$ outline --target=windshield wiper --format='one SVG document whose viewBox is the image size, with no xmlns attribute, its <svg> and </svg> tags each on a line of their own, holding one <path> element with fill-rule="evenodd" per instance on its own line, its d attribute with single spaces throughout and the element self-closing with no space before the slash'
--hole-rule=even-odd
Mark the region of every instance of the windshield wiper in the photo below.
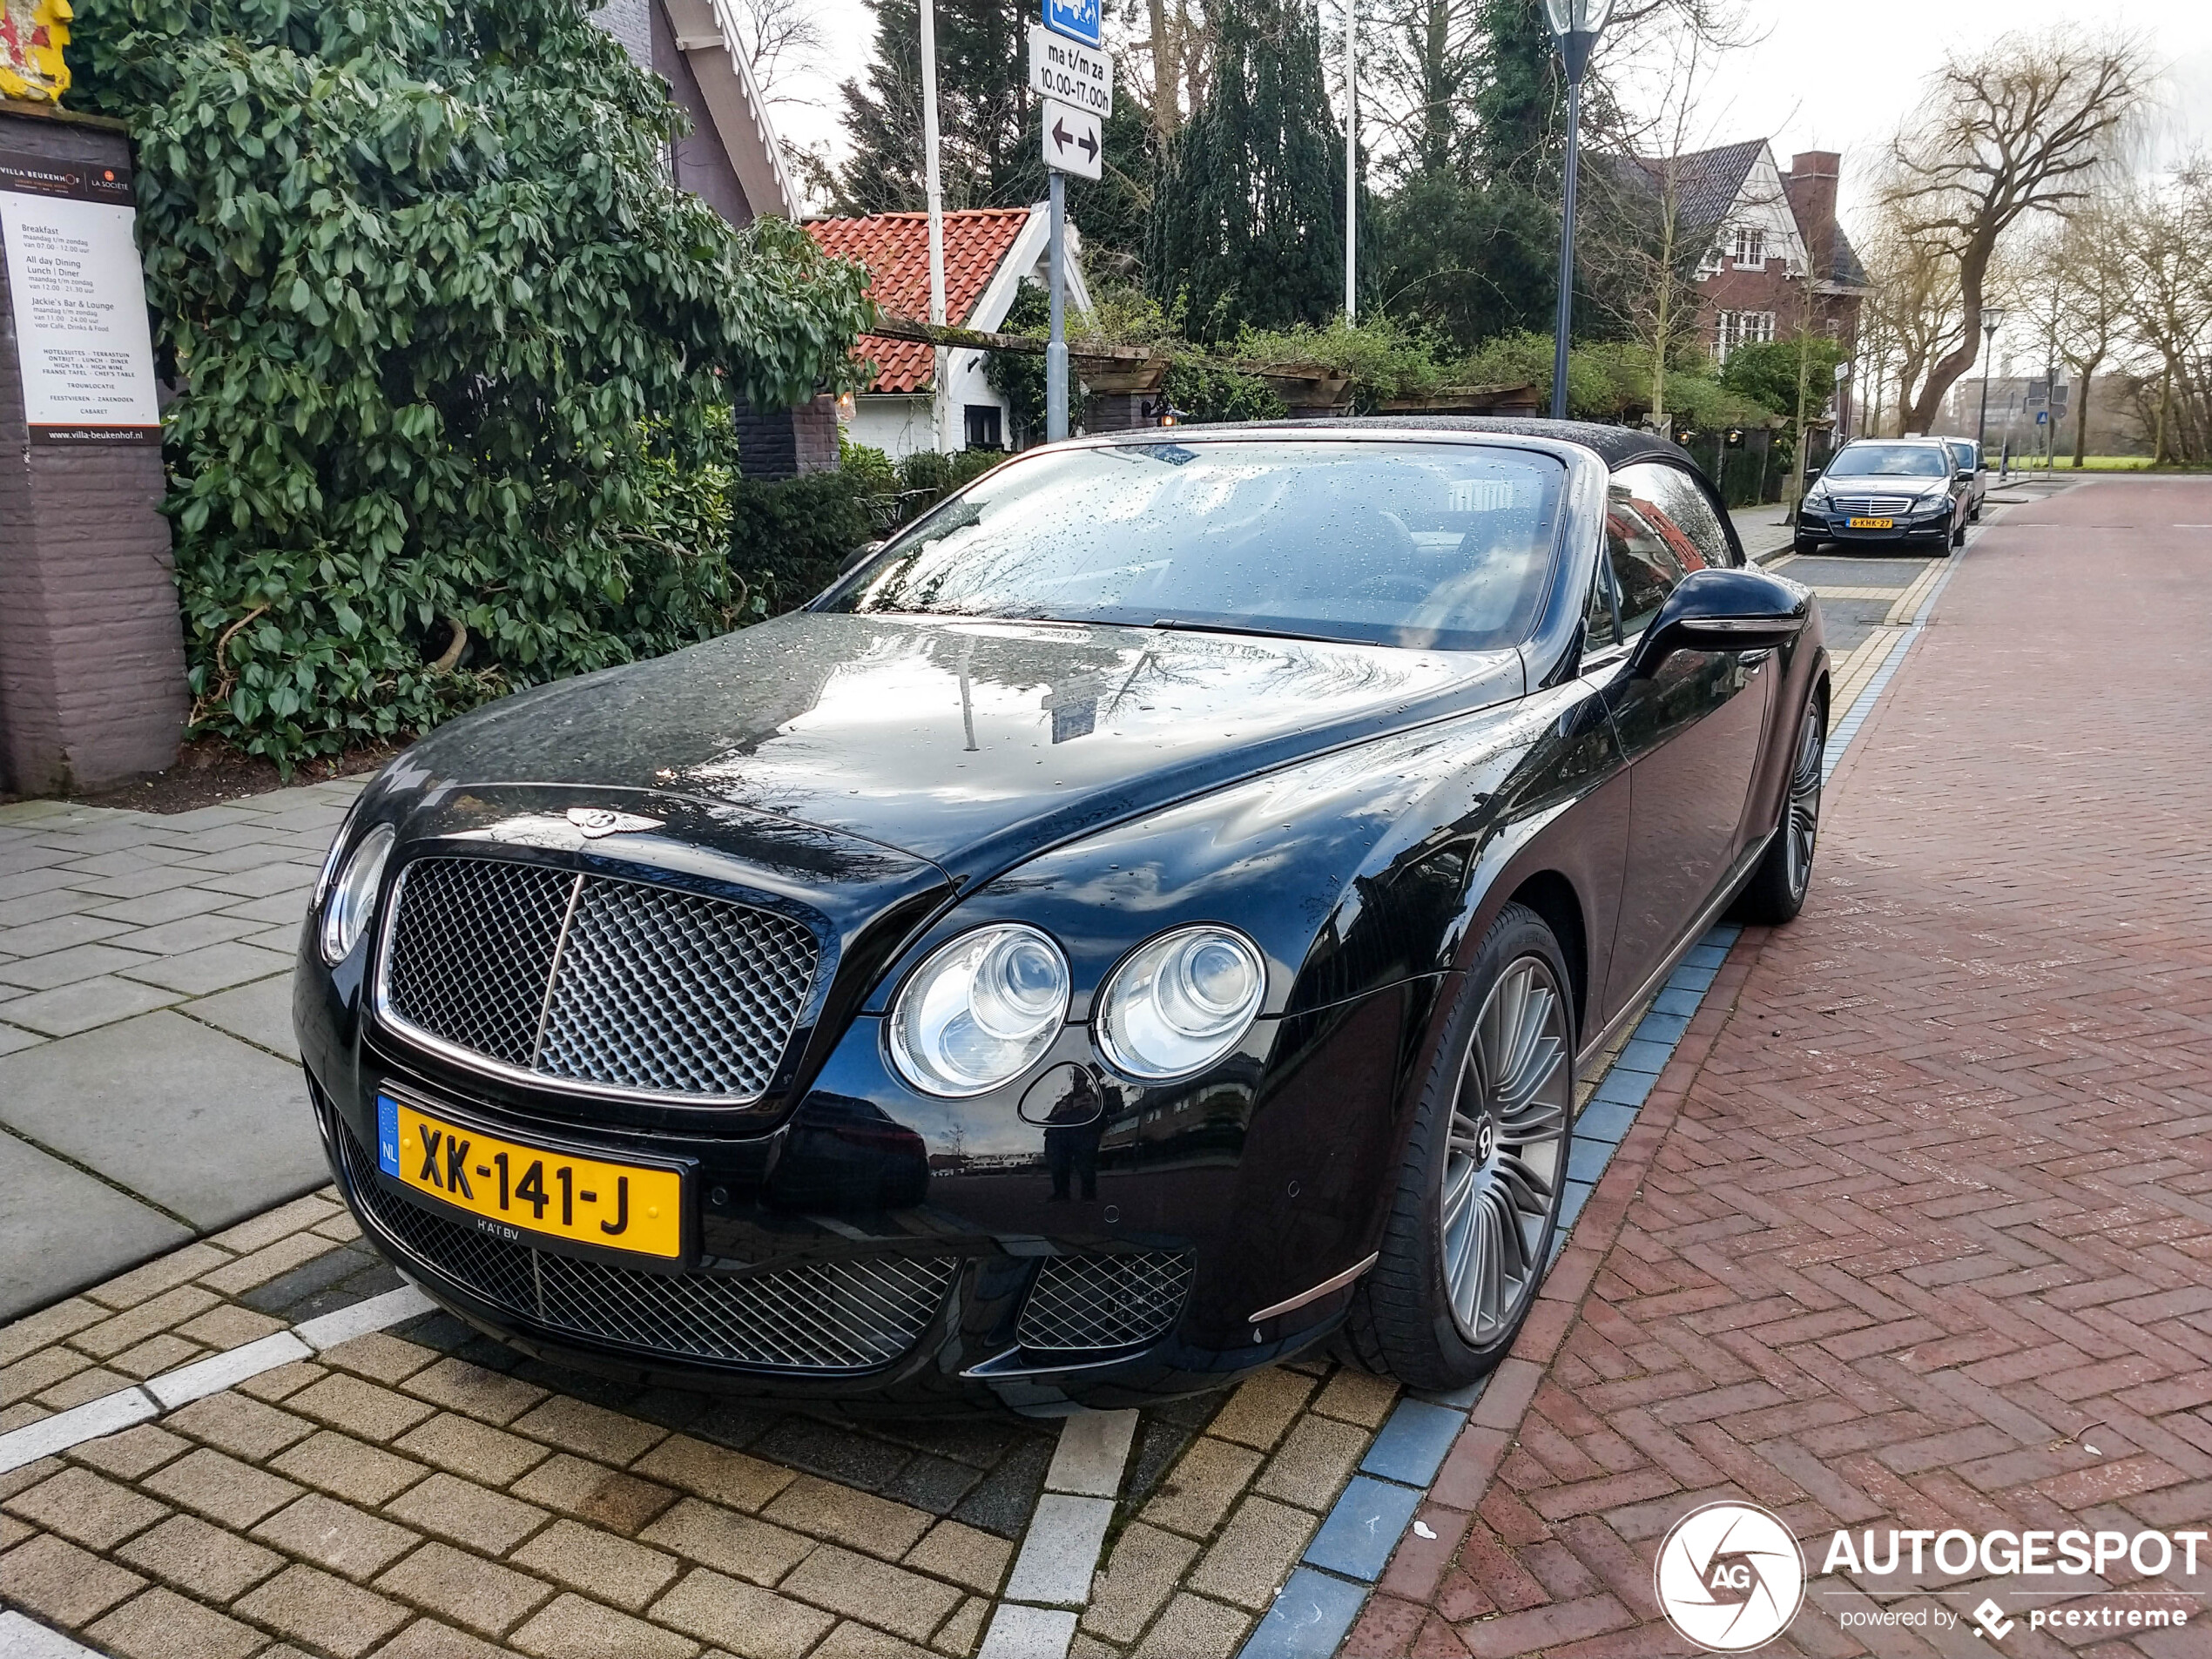
<svg viewBox="0 0 2212 1659">
<path fill-rule="evenodd" d="M 1274 628 L 1164 617 L 1157 619 L 1148 625 L 1158 631 L 1187 631 L 1352 644 L 1371 644 L 1378 642 L 1347 637 Z"/>
</svg>

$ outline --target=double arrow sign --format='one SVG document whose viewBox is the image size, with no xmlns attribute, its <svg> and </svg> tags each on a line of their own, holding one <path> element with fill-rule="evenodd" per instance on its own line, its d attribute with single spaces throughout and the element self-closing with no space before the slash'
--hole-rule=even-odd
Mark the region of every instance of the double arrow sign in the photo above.
<svg viewBox="0 0 2212 1659">
<path fill-rule="evenodd" d="M 1094 179 L 1100 174 L 1101 134 L 1097 119 L 1064 105 L 1049 105 L 1047 159 L 1050 165 Z M 1075 152 L 1080 152 L 1081 159 L 1075 159 Z M 1069 131 L 1071 121 L 1076 131 Z"/>
<path fill-rule="evenodd" d="M 1102 122 L 1111 108 L 1111 62 L 1103 51 L 1035 24 L 1029 30 L 1029 86 L 1043 98 L 1042 153 L 1047 167 L 1091 179 L 1101 178 L 1103 149 Z"/>
</svg>

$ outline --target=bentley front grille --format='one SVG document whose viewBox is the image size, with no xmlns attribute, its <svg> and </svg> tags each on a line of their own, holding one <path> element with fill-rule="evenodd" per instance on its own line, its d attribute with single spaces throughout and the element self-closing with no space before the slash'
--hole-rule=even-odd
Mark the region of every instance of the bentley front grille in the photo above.
<svg viewBox="0 0 2212 1659">
<path fill-rule="evenodd" d="M 460 1050 L 498 1069 L 633 1094 L 744 1103 L 765 1093 L 801 1011 L 819 961 L 815 938 L 805 927 L 772 911 L 644 883 L 502 860 L 441 856 L 416 860 L 401 872 L 379 983 L 379 1011 L 397 1030 Z"/>
<path fill-rule="evenodd" d="M 1179 1316 L 1193 1276 L 1191 1259 L 1185 1252 L 1155 1252 L 1060 1256 L 1045 1259 L 1023 1305 L 1016 1326 L 1016 1339 L 1026 1352 L 1087 1352 L 1133 1347 L 1154 1341 L 1171 1329 Z"/>
<path fill-rule="evenodd" d="M 879 1256 L 803 1264 L 762 1272 L 653 1274 L 605 1262 L 557 1255 L 489 1236 L 395 1195 L 376 1179 L 370 1157 L 341 1118 L 332 1113 L 348 1188 L 381 1240 L 408 1261 L 538 1325 L 657 1354 L 779 1371 L 852 1373 L 881 1369 L 913 1349 L 946 1298 L 958 1264 L 956 1258 Z"/>
</svg>

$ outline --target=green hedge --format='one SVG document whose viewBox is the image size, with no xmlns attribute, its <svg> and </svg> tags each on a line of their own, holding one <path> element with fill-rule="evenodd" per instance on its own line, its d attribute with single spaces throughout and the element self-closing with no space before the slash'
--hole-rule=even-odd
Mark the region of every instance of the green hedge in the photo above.
<svg viewBox="0 0 2212 1659">
<path fill-rule="evenodd" d="M 918 452 L 894 465 L 878 450 L 846 444 L 840 469 L 775 482 L 738 480 L 730 490 L 730 566 L 752 597 L 753 615 L 773 615 L 797 607 L 831 584 L 848 555 L 864 543 L 890 536 L 951 493 L 1007 458 L 997 451 Z"/>
</svg>

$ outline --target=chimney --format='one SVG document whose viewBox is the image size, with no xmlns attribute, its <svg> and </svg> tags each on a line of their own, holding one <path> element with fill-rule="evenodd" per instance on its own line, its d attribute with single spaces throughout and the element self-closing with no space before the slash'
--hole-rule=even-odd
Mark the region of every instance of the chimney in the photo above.
<svg viewBox="0 0 2212 1659">
<path fill-rule="evenodd" d="M 1824 275 L 1832 258 L 1841 157 L 1839 152 L 1817 151 L 1796 153 L 1784 179 L 1786 196 L 1807 246 L 1816 275 Z"/>
</svg>

